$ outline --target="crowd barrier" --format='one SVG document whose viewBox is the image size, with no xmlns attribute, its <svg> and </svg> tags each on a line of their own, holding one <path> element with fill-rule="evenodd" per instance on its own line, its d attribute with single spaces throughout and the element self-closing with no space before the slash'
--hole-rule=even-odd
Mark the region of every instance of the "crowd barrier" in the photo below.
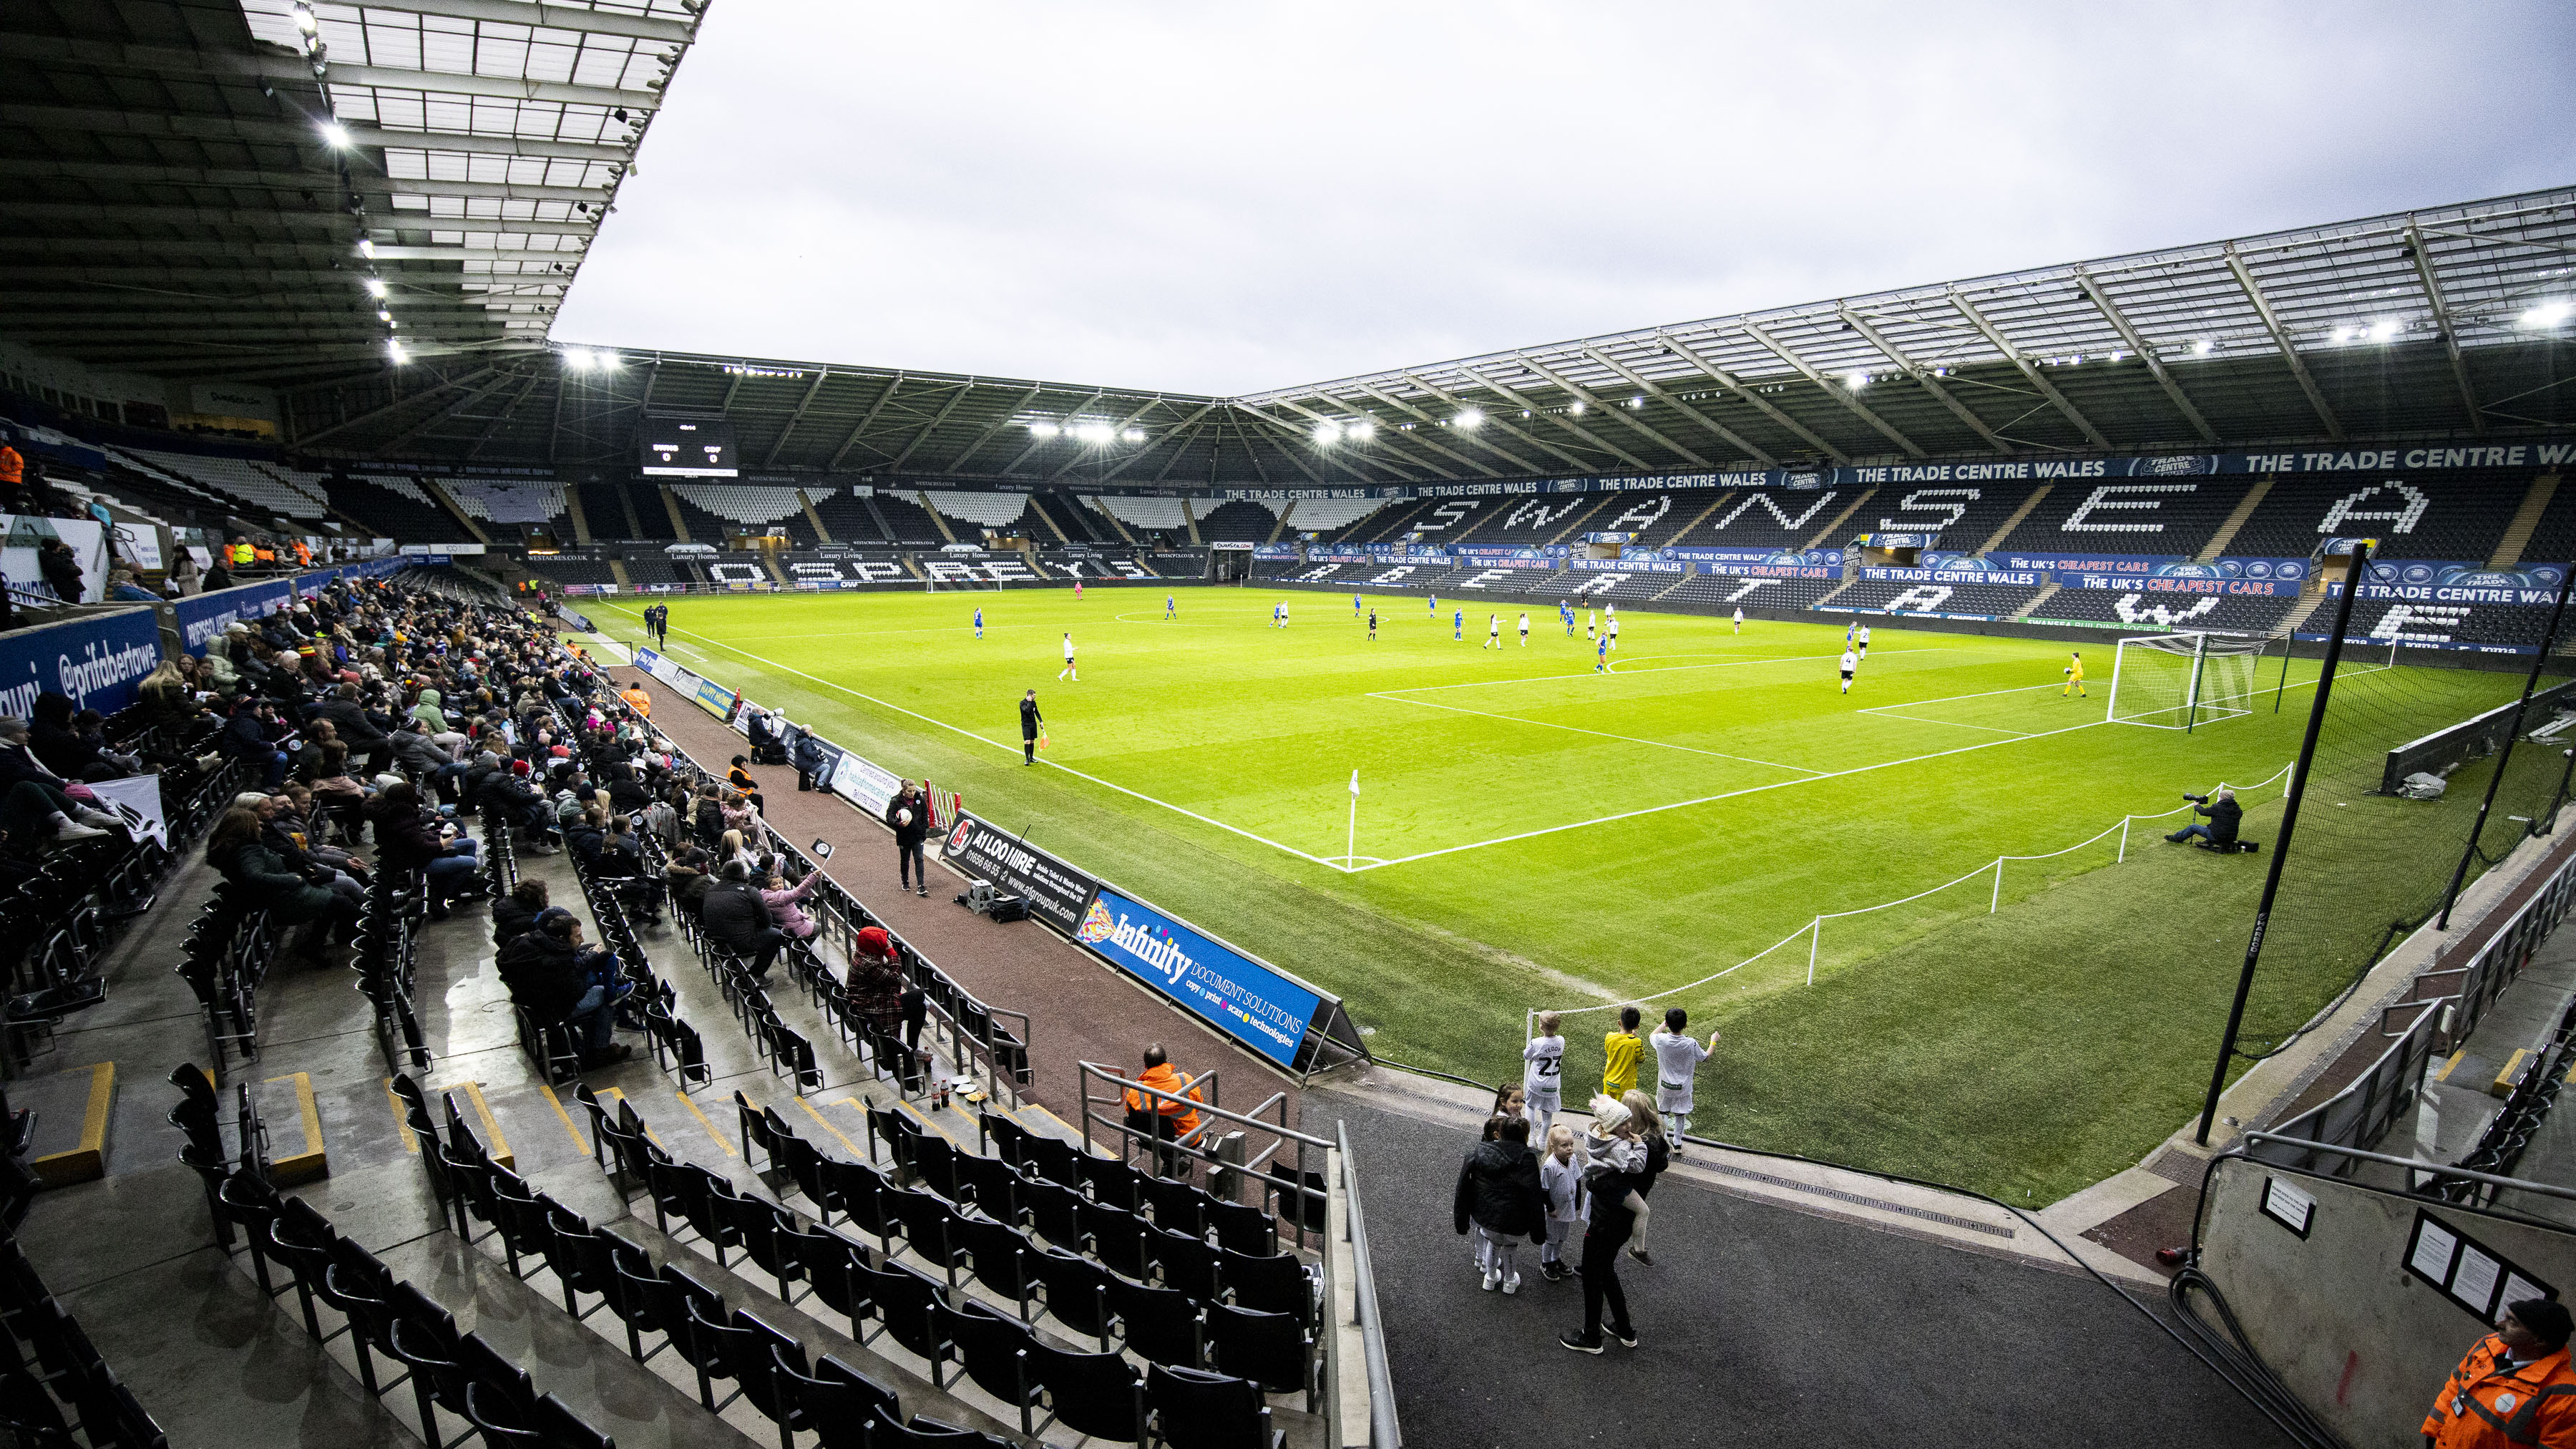
<svg viewBox="0 0 2576 1449">
<path fill-rule="evenodd" d="M 1139 982 L 1281 1068 L 1302 1077 L 1329 1066 L 1372 1058 L 1342 999 L 1207 931 L 952 804 L 946 819 L 934 812 L 944 858 L 970 877 L 1027 900 L 1030 914 L 1104 963 Z M 815 734 L 822 757 L 814 775 L 836 794 L 880 820 L 903 777 Z M 635 665 L 733 727 L 741 712 L 742 696 L 649 648 L 637 648 Z"/>
</svg>

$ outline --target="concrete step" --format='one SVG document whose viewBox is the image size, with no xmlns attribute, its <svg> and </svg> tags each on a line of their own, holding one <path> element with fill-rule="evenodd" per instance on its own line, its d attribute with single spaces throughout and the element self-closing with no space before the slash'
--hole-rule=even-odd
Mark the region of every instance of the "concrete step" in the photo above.
<svg viewBox="0 0 2576 1449">
<path fill-rule="evenodd" d="M 12 1083 L 8 1095 L 12 1108 L 33 1113 L 33 1139 L 29 1154 L 31 1168 L 47 1187 L 57 1188 L 95 1180 L 105 1175 L 118 1077 L 117 1062 L 103 1061 Z"/>
</svg>

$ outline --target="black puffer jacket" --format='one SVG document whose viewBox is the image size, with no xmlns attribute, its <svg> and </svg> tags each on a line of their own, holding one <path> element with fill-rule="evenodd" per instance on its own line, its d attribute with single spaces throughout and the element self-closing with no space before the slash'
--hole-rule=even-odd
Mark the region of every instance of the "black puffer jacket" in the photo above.
<svg viewBox="0 0 2576 1449">
<path fill-rule="evenodd" d="M 2214 798 L 2208 803 L 2195 806 L 2194 814 L 2209 816 L 2209 828 L 2213 842 L 2223 844 L 2232 842 L 2237 838 L 2243 812 L 2237 801 L 2232 798 Z"/>
<path fill-rule="evenodd" d="M 706 889 L 699 906 L 699 917 L 707 936 L 721 945 L 738 949 L 749 949 L 760 931 L 774 924 L 769 908 L 757 890 L 746 882 L 720 881 Z"/>
<path fill-rule="evenodd" d="M 514 1002 L 543 1026 L 562 1021 L 579 1003 L 588 988 L 587 974 L 578 961 L 571 941 L 530 929 L 502 949 L 497 960 L 500 975 Z"/>
<path fill-rule="evenodd" d="M 1459 1175 L 1454 1198 L 1455 1231 L 1463 1235 L 1471 1222 L 1503 1237 L 1527 1235 L 1534 1241 L 1543 1241 L 1547 1231 L 1537 1156 L 1524 1144 L 1498 1141 L 1480 1144 L 1466 1155 Z"/>
</svg>

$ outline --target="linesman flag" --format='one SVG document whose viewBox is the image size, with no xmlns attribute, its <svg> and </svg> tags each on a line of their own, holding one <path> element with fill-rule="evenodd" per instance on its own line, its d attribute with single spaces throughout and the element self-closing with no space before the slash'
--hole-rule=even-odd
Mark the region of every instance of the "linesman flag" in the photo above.
<svg viewBox="0 0 2576 1449">
<path fill-rule="evenodd" d="M 1352 773 L 1349 786 L 1349 792 L 1354 798 L 1360 794 L 1358 772 L 1355 767 Z"/>
</svg>

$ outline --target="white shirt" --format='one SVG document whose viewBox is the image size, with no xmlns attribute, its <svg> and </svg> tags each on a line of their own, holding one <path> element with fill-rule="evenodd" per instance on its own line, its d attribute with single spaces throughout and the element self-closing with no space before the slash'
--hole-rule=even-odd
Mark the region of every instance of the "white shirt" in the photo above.
<svg viewBox="0 0 2576 1449">
<path fill-rule="evenodd" d="M 1619 635 L 1619 625 L 1614 616 L 1609 622 L 1609 632 L 1614 639 Z"/>
<path fill-rule="evenodd" d="M 1734 618 L 1735 622 L 1740 623 L 1744 617 L 1741 609 L 1739 606 L 1734 612 Z"/>
<path fill-rule="evenodd" d="M 1064 656 L 1067 661 L 1073 660 L 1075 656 L 1075 647 L 1069 637 L 1064 641 L 1063 648 Z"/>
<path fill-rule="evenodd" d="M 1494 615 L 1489 615 L 1489 634 L 1498 634 L 1500 629 L 1499 617 Z"/>
<path fill-rule="evenodd" d="M 1519 630 L 1522 632 L 1527 632 L 1529 628 L 1529 619 L 1527 613 L 1522 613 L 1519 619 Z"/>
<path fill-rule="evenodd" d="M 1606 606 L 1606 611 L 1609 616 L 1614 619 L 1616 614 L 1615 603 L 1611 603 Z"/>
<path fill-rule="evenodd" d="M 1693 1109 L 1693 1080 L 1696 1069 L 1711 1053 L 1705 1044 L 1686 1035 L 1674 1034 L 1658 1029 L 1647 1038 L 1658 1060 L 1657 1107 L 1660 1112 L 1690 1113 Z"/>
<path fill-rule="evenodd" d="M 1858 630 L 1858 642 L 1864 646 L 1869 642 L 1870 630 L 1866 625 Z"/>
<path fill-rule="evenodd" d="M 1524 1047 L 1524 1092 L 1534 1102 L 1544 1098 L 1551 1105 L 1558 1100 L 1561 1090 L 1562 1059 L 1566 1040 L 1558 1035 L 1533 1038 Z"/>
<path fill-rule="evenodd" d="M 1840 666 L 1843 673 L 1850 673 L 1856 669 L 1857 657 L 1852 650 L 1848 649 L 1841 655 Z"/>
</svg>

